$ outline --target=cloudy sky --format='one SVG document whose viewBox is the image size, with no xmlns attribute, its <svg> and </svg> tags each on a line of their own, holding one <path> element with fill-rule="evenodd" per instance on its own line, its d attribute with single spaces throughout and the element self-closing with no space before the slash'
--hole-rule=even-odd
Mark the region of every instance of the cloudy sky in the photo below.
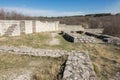
<svg viewBox="0 0 120 80">
<path fill-rule="evenodd" d="M 120 0 L 0 0 L 0 8 L 3 8 L 7 10 L 14 10 L 18 12 L 26 15 L 37 16 L 64 16 L 81 15 L 95 13 L 116 13 L 120 12 Z"/>
</svg>

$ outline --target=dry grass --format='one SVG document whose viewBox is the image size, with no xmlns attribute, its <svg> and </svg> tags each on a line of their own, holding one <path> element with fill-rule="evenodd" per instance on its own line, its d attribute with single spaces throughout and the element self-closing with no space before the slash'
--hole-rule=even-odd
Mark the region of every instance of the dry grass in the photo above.
<svg viewBox="0 0 120 80">
<path fill-rule="evenodd" d="M 5 54 L 1 53 L 0 54 L 0 73 L 1 71 L 0 76 L 0 80 L 6 79 L 10 79 L 8 78 L 13 76 L 14 75 L 8 73 L 13 73 L 17 75 L 17 77 L 20 73 L 21 68 L 22 70 L 21 74 L 22 73 L 24 73 L 24 71 L 28 71 L 32 72 L 32 76 L 33 74 L 32 78 L 35 80 L 57 80 L 57 75 L 59 71 L 60 67 L 64 62 L 66 60 L 66 56 L 58 57 L 60 58 L 44 57 L 37 57 L 33 56 L 21 55 L 8 54 L 4 53 Z M 7 77 L 3 78 L 2 77 L 3 75 Z M 8 77 L 6 76 L 9 75 Z"/>
<path fill-rule="evenodd" d="M 112 75 L 112 77 L 116 75 L 118 71 L 119 73 L 120 71 L 120 47 L 113 45 L 106 45 L 98 44 L 96 45 L 92 45 L 91 48 L 92 46 L 95 50 L 96 51 L 91 51 L 91 54 L 90 55 L 94 65 L 97 65 L 98 69 L 97 73 L 98 77 L 102 77 L 100 78 L 105 79 L 107 80 L 109 76 L 110 78 Z"/>
<path fill-rule="evenodd" d="M 119 73 L 120 71 L 120 47 L 118 46 L 107 44 L 82 44 L 85 46 L 81 47 L 80 46 L 80 50 L 85 50 L 89 51 L 91 59 L 93 63 L 94 68 L 97 75 L 101 80 L 108 80 L 108 77 L 114 77 L 118 71 Z"/>
<path fill-rule="evenodd" d="M 95 71 L 98 77 L 102 80 L 108 80 L 108 77 L 112 77 L 116 76 L 117 72 L 120 72 L 120 46 L 118 46 L 110 44 L 93 44 L 87 43 L 89 44 L 81 43 L 73 43 L 67 42 L 61 38 L 59 35 L 58 38 L 59 38 L 61 42 L 60 45 L 56 46 L 57 47 L 60 49 L 71 50 L 76 50 L 85 51 L 89 51 L 91 60 L 92 60 Z"/>
<path fill-rule="evenodd" d="M 0 45 L 16 46 L 27 46 L 29 47 L 40 48 L 38 47 L 42 48 L 43 47 L 44 49 L 44 46 L 47 46 L 52 37 L 51 36 L 49 33 L 35 33 L 33 34 L 23 35 L 16 37 L 4 37 L 4 40 L 0 40 Z"/>
<path fill-rule="evenodd" d="M 6 42 L 4 39 L 4 41 L 0 41 L 0 45 L 6 45 L 15 46 L 19 46 L 23 45 L 24 46 L 28 46 L 36 48 L 54 49 L 67 50 L 76 50 L 85 51 L 89 51 L 92 62 L 93 62 L 94 68 L 98 77 L 99 77 L 103 80 L 108 80 L 108 77 L 113 76 L 115 76 L 117 72 L 120 72 L 120 47 L 118 46 L 107 44 L 90 44 L 76 43 L 72 43 L 66 41 L 66 39 L 65 41 L 61 35 L 56 36 L 56 38 L 58 38 L 60 42 L 60 44 L 58 45 L 49 45 L 48 43 L 51 39 L 51 33 L 40 33 L 38 34 L 34 34 L 25 36 L 25 35 L 19 37 L 11 38 L 6 38 Z"/>
</svg>

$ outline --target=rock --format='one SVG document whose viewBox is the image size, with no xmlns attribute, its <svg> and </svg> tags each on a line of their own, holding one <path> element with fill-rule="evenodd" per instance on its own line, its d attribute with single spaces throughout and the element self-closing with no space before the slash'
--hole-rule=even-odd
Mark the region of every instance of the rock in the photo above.
<svg viewBox="0 0 120 80">
<path fill-rule="evenodd" d="M 68 59 L 66 63 L 66 64 L 70 63 L 71 64 L 67 65 L 66 66 L 63 78 L 65 80 L 89 80 L 89 79 L 93 80 L 97 80 L 96 77 L 93 67 L 91 64 L 92 64 L 90 58 L 89 59 L 89 54 L 87 53 L 76 52 L 76 53 L 73 54 L 75 55 L 69 55 Z M 70 73 L 69 74 L 69 75 L 68 77 L 68 73 L 66 74 L 67 73 L 65 72 L 71 72 L 72 74 L 72 76 L 70 76 Z M 72 70 L 70 66 L 74 67 L 72 68 Z M 92 78 L 91 76 L 92 74 Z M 84 64 L 85 63 L 87 64 Z M 88 65 L 90 66 L 87 66 Z"/>
<path fill-rule="evenodd" d="M 65 79 L 71 76 L 72 74 L 70 71 L 66 70 L 64 72 L 65 75 L 64 76 Z"/>
</svg>

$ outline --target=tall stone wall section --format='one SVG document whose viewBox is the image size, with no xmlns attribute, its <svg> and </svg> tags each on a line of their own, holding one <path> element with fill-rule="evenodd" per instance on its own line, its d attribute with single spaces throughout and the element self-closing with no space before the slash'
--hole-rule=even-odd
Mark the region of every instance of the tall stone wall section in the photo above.
<svg viewBox="0 0 120 80">
<path fill-rule="evenodd" d="M 25 34 L 29 34 L 33 33 L 33 30 L 32 21 L 25 21 Z"/>
<path fill-rule="evenodd" d="M 20 25 L 20 21 L 12 20 L 0 20 L 0 30 L 1 28 L 0 33 L 2 35 L 4 35 L 7 30 L 10 26 L 14 25 L 15 24 L 18 28 Z M 16 34 L 17 34 L 17 33 L 16 32 Z M 18 34 L 19 36 L 19 33 Z"/>
<path fill-rule="evenodd" d="M 17 25 L 11 35 L 12 36 L 16 36 L 20 35 L 20 29 L 19 25 L 21 24 Z"/>
<path fill-rule="evenodd" d="M 0 36 L 2 33 L 2 25 L 0 23 Z"/>
<path fill-rule="evenodd" d="M 45 21 L 45 22 L 38 21 L 26 20 L 0 20 L 0 34 L 1 36 L 6 35 L 4 34 L 8 31 L 12 32 L 11 33 L 10 37 L 11 36 L 18 36 L 22 33 L 26 34 L 30 34 L 34 32 L 39 32 L 54 31 L 58 31 L 59 29 L 58 24 L 59 26 L 59 22 L 58 21 L 50 22 Z M 14 29 L 12 31 L 11 29 L 13 28 L 9 28 L 13 25 L 15 25 Z"/>
<path fill-rule="evenodd" d="M 58 31 L 59 30 L 58 26 L 59 22 L 49 22 L 45 21 L 47 22 L 36 21 L 35 25 L 36 23 L 36 32 L 40 32 L 51 31 Z"/>
</svg>

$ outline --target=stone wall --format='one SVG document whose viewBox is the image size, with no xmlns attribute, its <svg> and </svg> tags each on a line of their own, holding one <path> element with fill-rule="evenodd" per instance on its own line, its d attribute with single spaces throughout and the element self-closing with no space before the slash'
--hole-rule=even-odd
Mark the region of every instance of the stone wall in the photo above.
<svg viewBox="0 0 120 80">
<path fill-rule="evenodd" d="M 84 28 L 80 25 L 72 25 L 60 24 L 59 26 L 61 31 L 84 31 Z"/>
<path fill-rule="evenodd" d="M 0 35 L 2 35 L 2 24 L 0 22 Z"/>
<path fill-rule="evenodd" d="M 39 32 L 54 31 L 58 31 L 59 30 L 59 26 L 58 28 L 59 22 L 58 21 L 50 22 L 45 21 L 45 22 L 38 21 L 26 20 L 0 20 L 0 35 L 2 35 L 2 36 L 6 34 L 6 35 L 11 36 L 18 36 L 22 33 L 26 34 L 30 34 L 34 32 Z"/>
<path fill-rule="evenodd" d="M 0 30 L 1 28 L 0 33 L 2 35 L 4 35 L 10 26 L 14 25 L 15 24 L 18 28 L 20 25 L 20 21 L 14 20 L 0 20 Z M 17 35 L 17 32 L 16 33 Z M 19 33 L 18 34 L 19 36 Z"/>
<path fill-rule="evenodd" d="M 25 34 L 29 34 L 33 33 L 33 30 L 32 21 L 29 21 L 25 20 Z"/>
<path fill-rule="evenodd" d="M 97 80 L 94 70 L 93 66 L 89 57 L 88 53 L 87 52 L 83 53 L 78 53 L 80 52 L 76 53 L 72 52 L 75 53 L 70 55 L 69 54 L 68 59 L 66 63 L 66 67 L 65 67 L 63 79 L 66 80 Z"/>
<path fill-rule="evenodd" d="M 85 32 L 85 34 L 91 37 L 94 37 L 99 39 L 105 42 L 110 44 L 114 44 L 119 46 L 120 44 L 120 38 L 108 35 L 101 34 L 89 32 Z"/>
<path fill-rule="evenodd" d="M 44 21 L 46 22 L 36 21 L 35 23 L 36 25 L 35 30 L 36 28 L 36 32 L 40 32 L 51 31 L 58 31 L 59 30 L 58 26 L 59 22 L 50 22 Z"/>
<path fill-rule="evenodd" d="M 105 29 L 100 28 L 98 29 L 84 29 L 85 32 L 98 33 L 103 33 L 103 30 Z"/>
<path fill-rule="evenodd" d="M 77 33 L 63 32 L 62 35 L 67 41 L 77 43 L 100 43 L 97 41 L 96 40 L 94 37 L 83 35 Z"/>
<path fill-rule="evenodd" d="M 96 74 L 95 74 L 93 66 L 89 56 L 89 53 L 87 52 L 75 51 L 71 51 L 55 50 L 50 50 L 40 49 L 36 49 L 25 47 L 26 48 L 22 47 L 18 47 L 20 48 L 14 47 L 0 46 L 0 52 L 4 52 L 15 54 L 24 54 L 28 55 L 41 56 L 48 56 L 55 57 L 59 57 L 63 55 L 68 55 L 68 57 L 65 63 L 65 67 L 62 73 L 63 77 L 62 76 L 60 80 L 97 80 Z"/>
<path fill-rule="evenodd" d="M 17 25 L 11 35 L 12 36 L 16 36 L 20 35 L 20 29 L 19 25 Z"/>
</svg>

